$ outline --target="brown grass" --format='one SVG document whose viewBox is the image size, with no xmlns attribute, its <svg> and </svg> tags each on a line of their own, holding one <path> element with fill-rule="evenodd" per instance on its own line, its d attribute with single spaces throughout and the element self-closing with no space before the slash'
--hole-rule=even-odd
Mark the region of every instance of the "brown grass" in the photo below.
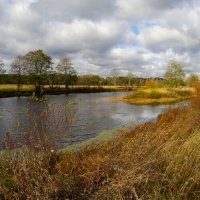
<svg viewBox="0 0 200 200">
<path fill-rule="evenodd" d="M 46 152 L 46 153 L 31 151 L 26 148 L 14 151 L 1 152 L 0 167 L 0 189 L 1 199 L 103 199 L 172 199 L 178 200 L 187 199 L 200 199 L 200 150 L 199 146 L 200 142 L 200 98 L 190 99 L 190 106 L 174 109 L 160 115 L 155 123 L 149 122 L 140 125 L 133 130 L 127 133 L 122 133 L 116 138 L 100 144 L 86 146 L 77 152 L 73 153 Z"/>
</svg>

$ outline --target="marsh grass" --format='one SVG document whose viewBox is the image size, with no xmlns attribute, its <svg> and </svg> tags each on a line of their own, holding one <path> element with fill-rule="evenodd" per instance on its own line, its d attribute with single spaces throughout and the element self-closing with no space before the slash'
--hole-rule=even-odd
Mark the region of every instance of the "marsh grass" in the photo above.
<svg viewBox="0 0 200 200">
<path fill-rule="evenodd" d="M 138 89 L 134 92 L 127 95 L 122 98 L 122 101 L 133 104 L 168 104 L 173 103 L 184 100 L 190 97 L 194 94 L 194 89 L 190 88 L 178 88 L 174 89 L 160 88 L 155 88 L 147 89 L 141 88 L 139 89 Z"/>
<path fill-rule="evenodd" d="M 14 151 L 9 151 L 1 152 L 0 167 L 0 191 L 1 199 L 99 199 L 103 200 L 112 199 L 118 200 L 127 199 L 153 199 L 157 200 L 164 199 L 169 200 L 200 199 L 200 113 L 200 97 L 197 96 L 192 99 L 191 98 L 187 107 L 173 109 L 165 113 L 160 114 L 155 123 L 151 122 L 147 122 L 140 125 L 128 132 L 122 132 L 118 137 L 99 143 L 93 145 L 89 144 L 75 153 L 51 151 L 35 151 L 25 148 Z"/>
<path fill-rule="evenodd" d="M 114 90 L 123 90 L 129 88 L 131 89 L 133 87 L 121 86 L 91 86 L 93 85 L 89 86 L 79 85 L 75 85 L 73 86 L 69 86 L 69 89 L 73 90 L 74 89 L 85 88 L 96 89 L 101 88 L 111 90 L 111 89 Z M 15 84 L 3 84 L 1 85 L 0 83 L 0 92 L 3 91 L 17 91 L 17 85 Z M 21 85 L 20 88 L 21 91 L 34 91 L 34 85 Z M 64 89 L 65 87 L 65 85 L 54 85 L 53 88 L 59 88 Z M 52 86 L 46 85 L 44 85 L 43 88 L 49 89 Z"/>
<path fill-rule="evenodd" d="M 43 85 L 41 95 L 46 95 L 44 94 L 53 95 L 61 94 L 76 93 L 88 93 L 107 92 L 111 92 L 126 91 L 130 91 L 134 88 L 131 87 L 123 86 L 83 86 L 79 85 L 75 86 L 69 86 L 66 90 L 64 85 L 54 85 L 53 87 L 48 85 Z M 21 85 L 19 89 L 19 93 L 18 90 L 17 85 L 13 84 L 6 84 L 4 85 L 0 85 L 0 97 L 5 97 L 24 96 L 31 96 L 35 90 L 35 86 L 33 85 Z"/>
<path fill-rule="evenodd" d="M 0 91 L 2 92 L 17 91 L 17 85 L 13 84 L 3 84 L 5 85 L 0 85 Z M 34 91 L 34 85 L 21 85 L 20 90 L 23 91 L 32 91 L 30 92 Z"/>
</svg>

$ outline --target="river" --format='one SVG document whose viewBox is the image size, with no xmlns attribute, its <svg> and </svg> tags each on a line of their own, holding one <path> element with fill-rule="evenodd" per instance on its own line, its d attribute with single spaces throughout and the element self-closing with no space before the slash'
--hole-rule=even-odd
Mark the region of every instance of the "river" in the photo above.
<svg viewBox="0 0 200 200">
<path fill-rule="evenodd" d="M 165 105 L 154 106 L 144 105 L 145 106 L 137 105 L 131 105 L 124 103 L 120 101 L 113 101 L 112 98 L 120 97 L 128 92 L 108 92 L 106 93 L 94 93 L 80 94 L 58 95 L 50 95 L 46 96 L 48 103 L 55 103 L 55 105 L 60 105 L 67 101 L 76 102 L 76 115 L 75 120 L 71 129 L 65 133 L 63 139 L 57 144 L 61 147 L 67 146 L 81 142 L 95 137 L 102 132 L 106 130 L 110 130 L 119 127 L 121 127 L 127 124 L 133 124 L 133 126 L 142 122 L 155 120 L 158 115 L 164 111 L 171 108 L 173 106 Z M 28 121 L 29 117 L 26 112 L 27 108 L 30 103 L 29 97 L 14 97 L 10 98 L 0 98 L 0 139 L 2 140 L 8 131 L 13 137 L 17 137 L 20 133 L 17 129 L 19 122 L 23 123 L 25 126 Z M 34 105 L 39 104 L 39 102 L 35 102 Z"/>
</svg>

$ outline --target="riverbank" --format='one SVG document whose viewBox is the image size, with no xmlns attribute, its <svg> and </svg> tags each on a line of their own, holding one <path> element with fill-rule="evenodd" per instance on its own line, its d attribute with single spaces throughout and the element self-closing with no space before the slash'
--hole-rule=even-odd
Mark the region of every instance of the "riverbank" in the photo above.
<svg viewBox="0 0 200 200">
<path fill-rule="evenodd" d="M 97 145 L 107 141 L 116 137 L 123 132 L 127 132 L 132 129 L 136 126 L 136 123 L 131 122 L 130 124 L 130 122 L 120 127 L 109 130 L 104 130 L 104 131 L 99 133 L 96 137 L 93 137 L 87 140 L 80 143 L 78 143 L 68 146 L 64 148 L 62 148 L 58 151 L 65 153 L 67 152 L 71 153 L 76 152 L 82 148 L 86 147 L 84 146 L 95 145 L 93 144 Z"/>
<path fill-rule="evenodd" d="M 122 86 L 68 86 L 70 87 L 66 90 L 64 85 L 59 85 L 61 86 L 54 86 L 53 88 L 49 86 L 44 86 L 42 90 L 42 94 L 45 95 L 55 95 L 60 94 L 79 93 L 89 93 L 108 92 L 113 92 L 126 91 L 130 91 L 134 89 L 132 87 Z M 34 86 L 32 85 L 22 85 L 20 88 L 20 92 L 18 93 L 17 89 L 17 85 L 0 85 L 0 98 L 8 97 L 23 96 L 30 96 L 33 94 L 34 90 Z"/>
<path fill-rule="evenodd" d="M 75 153 L 60 152 L 37 152 L 31 151 L 25 148 L 14 152 L 1 153 L 0 172 L 0 195 L 1 199 L 50 199 L 103 199 L 174 199 L 178 200 L 187 199 L 200 199 L 200 191 L 199 187 L 200 181 L 200 150 L 199 146 L 200 142 L 200 97 L 190 99 L 189 106 L 175 109 L 159 115 L 155 123 L 149 122 L 143 123 L 132 130 L 107 141 L 93 145 L 89 145 L 81 149 Z"/>
<path fill-rule="evenodd" d="M 139 88 L 134 92 L 129 94 L 121 98 L 122 101 L 130 104 L 141 105 L 150 105 L 167 104 L 171 104 L 179 102 L 187 99 L 193 95 L 194 93 L 194 89 L 192 88 L 177 88 L 173 89 L 163 88 Z"/>
</svg>

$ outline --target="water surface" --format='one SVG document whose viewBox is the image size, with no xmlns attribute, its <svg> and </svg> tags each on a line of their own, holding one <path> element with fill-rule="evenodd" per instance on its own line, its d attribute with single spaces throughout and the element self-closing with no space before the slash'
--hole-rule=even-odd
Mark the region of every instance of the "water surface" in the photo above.
<svg viewBox="0 0 200 200">
<path fill-rule="evenodd" d="M 106 130 L 110 130 L 131 123 L 135 125 L 145 121 L 155 120 L 158 115 L 162 112 L 172 107 L 173 106 L 165 105 L 154 106 L 144 105 L 145 106 L 137 105 L 131 105 L 118 101 L 113 101 L 109 99 L 112 97 L 118 97 L 126 94 L 126 92 L 110 92 L 108 93 L 98 93 L 80 94 L 58 95 L 46 96 L 49 103 L 55 103 L 55 105 L 59 105 L 64 103 L 66 101 L 77 102 L 76 108 L 77 106 L 76 120 L 73 124 L 73 126 L 70 131 L 67 131 L 63 140 L 59 144 L 60 147 L 67 146 L 72 144 L 79 143 L 88 139 L 92 138 L 96 136 L 100 133 Z M 26 97 L 15 97 L 11 98 L 0 98 L 0 139 L 2 140 L 6 132 L 9 132 L 16 137 L 20 134 L 17 130 L 17 126 L 20 120 L 24 124 L 28 123 L 29 116 L 27 116 L 26 111 L 30 102 L 30 100 Z M 37 101 L 33 104 L 39 104 Z"/>
</svg>

